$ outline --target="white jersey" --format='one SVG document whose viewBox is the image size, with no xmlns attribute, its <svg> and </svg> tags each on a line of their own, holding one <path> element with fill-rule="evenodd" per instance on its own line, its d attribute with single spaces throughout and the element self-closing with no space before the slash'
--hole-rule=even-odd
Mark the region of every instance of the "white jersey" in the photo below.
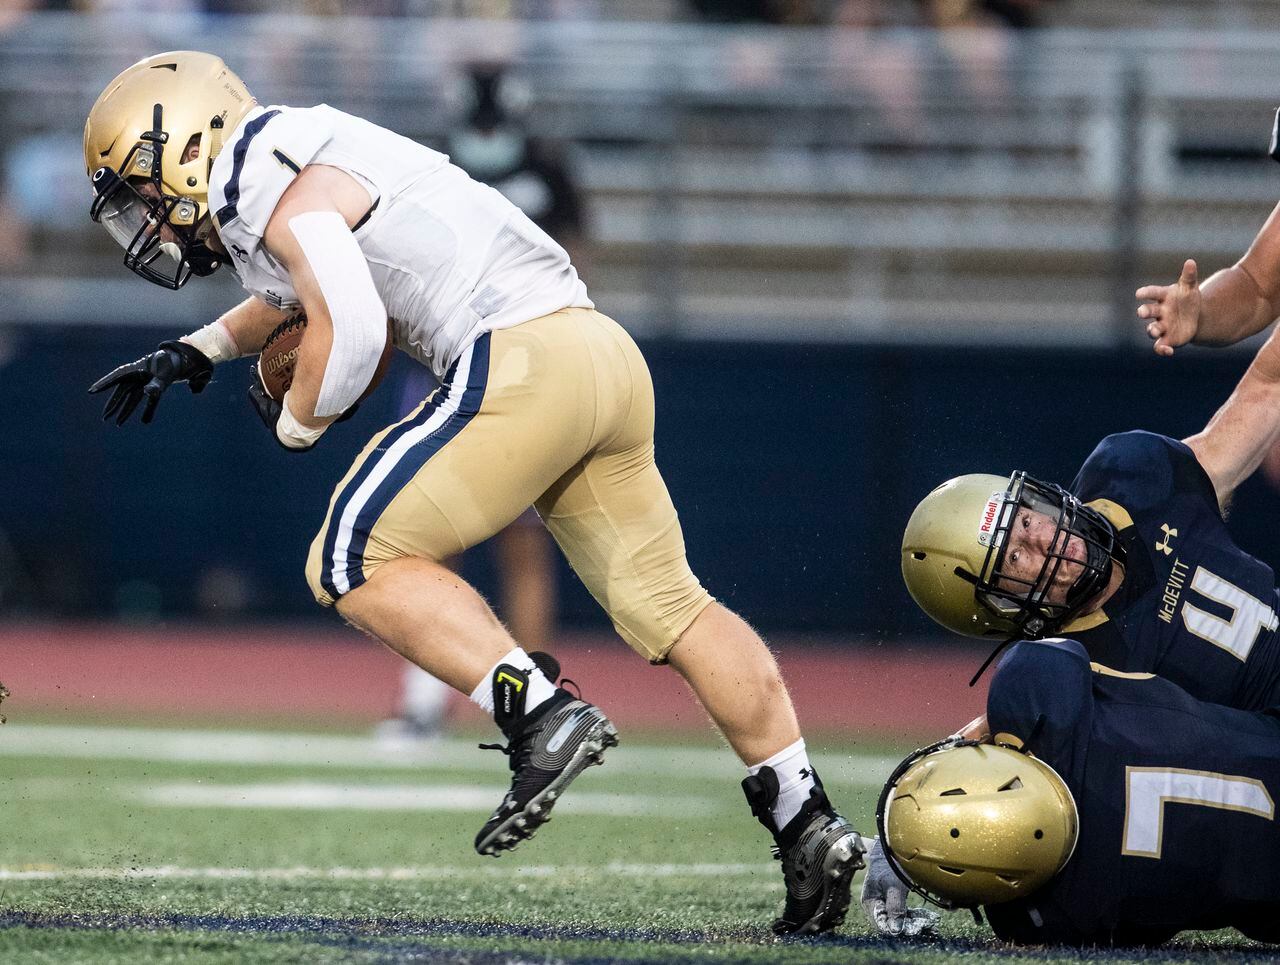
<svg viewBox="0 0 1280 965">
<path fill-rule="evenodd" d="M 442 154 L 359 118 L 323 105 L 311 108 L 255 107 L 228 138 L 210 173 L 209 201 L 221 239 L 246 290 L 280 309 L 300 305 L 287 272 L 267 251 L 262 239 L 268 222 L 286 188 L 307 164 L 331 165 L 347 171 L 370 192 L 374 208 L 354 232 L 391 322 L 395 344 L 442 376 L 462 350 L 485 331 L 510 327 L 567 307 L 594 308 L 564 249 L 498 192 L 475 181 Z"/>
</svg>

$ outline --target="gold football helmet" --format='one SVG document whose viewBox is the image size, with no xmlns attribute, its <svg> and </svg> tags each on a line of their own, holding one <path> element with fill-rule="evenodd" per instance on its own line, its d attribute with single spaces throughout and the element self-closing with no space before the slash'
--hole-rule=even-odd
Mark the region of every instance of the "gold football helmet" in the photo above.
<svg viewBox="0 0 1280 965">
<path fill-rule="evenodd" d="M 192 274 L 209 275 L 219 267 L 222 257 L 205 245 L 213 226 L 208 207 L 209 172 L 226 139 L 256 102 L 241 80 L 215 55 L 193 51 L 177 51 L 151 56 L 126 69 L 105 88 L 88 115 L 84 135 L 85 163 L 95 192 L 90 214 L 125 248 L 125 265 L 148 280 L 168 288 L 179 289 Z"/>
<path fill-rule="evenodd" d="M 884 788 L 876 811 L 883 852 L 902 879 L 927 900 L 948 908 L 996 904 L 1029 895 L 1051 880 L 1069 861 L 1078 839 L 1078 814 L 1075 800 L 1062 778 L 1047 764 L 1013 747 L 950 739 L 912 753 L 895 771 Z"/>
<path fill-rule="evenodd" d="M 956 477 L 936 487 L 914 510 L 904 533 L 901 555 L 903 577 L 913 598 L 930 617 L 949 629 L 969 636 L 1035 639 L 1055 632 L 1076 617 L 1109 583 L 1114 562 L 1124 563 L 1124 551 L 1115 528 L 1105 517 L 1058 486 L 1035 480 L 1022 471 L 1007 477 L 979 474 Z M 1003 567 L 1008 535 L 1021 508 L 1045 514 L 1057 523 L 1039 575 L 1030 580 L 1012 575 Z M 1063 602 L 1047 599 L 1059 567 L 1069 559 L 1065 551 L 1071 535 L 1081 538 L 1087 558 Z"/>
</svg>

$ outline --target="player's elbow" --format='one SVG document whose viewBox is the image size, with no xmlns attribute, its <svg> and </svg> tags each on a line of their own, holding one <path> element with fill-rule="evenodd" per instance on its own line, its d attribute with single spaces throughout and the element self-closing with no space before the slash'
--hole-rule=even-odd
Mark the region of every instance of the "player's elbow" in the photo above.
<svg viewBox="0 0 1280 965">
<path fill-rule="evenodd" d="M 359 312 L 348 315 L 341 326 L 335 324 L 333 339 L 316 407 L 316 416 L 322 418 L 340 415 L 360 400 L 374 381 L 387 346 L 388 334 L 387 316 L 379 299 L 374 301 Z"/>
</svg>

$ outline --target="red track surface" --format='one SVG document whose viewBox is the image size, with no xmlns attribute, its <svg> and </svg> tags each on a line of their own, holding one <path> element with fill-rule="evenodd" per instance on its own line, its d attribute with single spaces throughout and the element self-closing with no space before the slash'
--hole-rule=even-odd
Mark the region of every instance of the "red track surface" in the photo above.
<svg viewBox="0 0 1280 965">
<path fill-rule="evenodd" d="M 0 628 L 0 678 L 13 694 L 3 710 L 17 720 L 25 712 L 79 716 L 238 718 L 319 718 L 369 722 L 394 714 L 403 662 L 388 651 L 351 631 L 302 632 L 295 628 L 251 628 L 228 630 L 177 627 L 137 629 L 96 626 L 35 625 Z M 899 644 L 819 648 L 775 640 L 802 724 L 811 731 L 840 731 L 889 740 L 947 734 L 982 711 L 986 687 L 966 687 L 981 655 L 971 651 Z M 555 649 L 567 673 L 623 727 L 707 728 L 706 718 L 673 670 L 648 666 L 618 641 L 606 636 L 572 636 Z M 458 711 L 464 717 L 478 714 L 459 696 Z"/>
</svg>

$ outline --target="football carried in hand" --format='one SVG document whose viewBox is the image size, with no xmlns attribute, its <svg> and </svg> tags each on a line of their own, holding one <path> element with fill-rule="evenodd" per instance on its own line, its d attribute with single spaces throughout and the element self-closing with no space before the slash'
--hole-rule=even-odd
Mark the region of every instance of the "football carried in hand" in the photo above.
<svg viewBox="0 0 1280 965">
<path fill-rule="evenodd" d="M 269 334 L 262 347 L 258 361 L 258 372 L 261 383 L 269 396 L 280 402 L 292 384 L 299 350 L 307 322 L 306 314 L 300 311 L 282 322 Z M 363 401 L 382 380 L 394 351 L 389 320 L 387 338 L 383 353 L 373 376 L 358 401 Z"/>
</svg>

